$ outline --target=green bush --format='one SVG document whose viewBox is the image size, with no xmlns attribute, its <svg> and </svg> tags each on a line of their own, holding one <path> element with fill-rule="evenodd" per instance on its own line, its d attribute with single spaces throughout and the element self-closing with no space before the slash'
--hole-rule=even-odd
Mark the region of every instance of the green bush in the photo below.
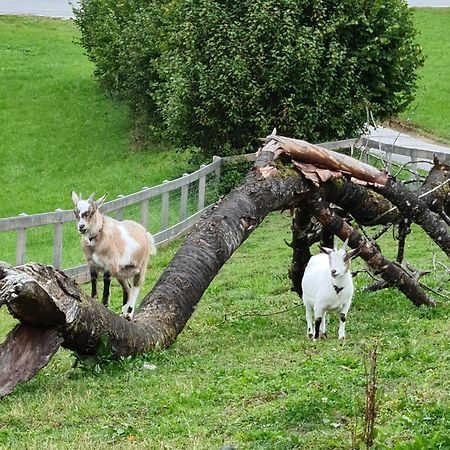
<svg viewBox="0 0 450 450">
<path fill-rule="evenodd" d="M 120 2 L 113 0 L 81 0 L 79 8 L 75 10 L 76 24 L 81 32 L 80 44 L 84 47 L 90 60 L 94 62 L 95 66 L 94 74 L 101 85 L 107 93 L 127 102 L 130 107 L 136 121 L 143 121 L 149 126 L 162 126 L 154 99 L 154 94 L 161 84 L 161 80 L 158 74 L 156 63 L 161 53 L 160 48 L 163 36 L 162 14 L 160 8 L 160 2 L 144 0 L 128 0 Z"/>
<path fill-rule="evenodd" d="M 82 33 L 82 42 L 97 67 L 96 75 L 110 91 L 118 93 L 129 101 L 133 109 L 145 113 L 145 119 L 151 130 L 161 125 L 165 133 L 179 145 L 201 147 L 205 156 L 241 153 L 255 148 L 258 138 L 265 136 L 276 126 L 279 133 L 317 142 L 353 136 L 365 124 L 368 108 L 378 120 L 401 112 L 412 99 L 416 85 L 415 69 L 422 64 L 422 54 L 416 42 L 411 12 L 403 0 L 318 0 L 314 2 L 303 0 L 243 0 L 238 2 L 221 0 L 187 0 L 148 2 L 141 0 L 114 2 L 110 0 L 83 0 L 76 21 Z"/>
</svg>

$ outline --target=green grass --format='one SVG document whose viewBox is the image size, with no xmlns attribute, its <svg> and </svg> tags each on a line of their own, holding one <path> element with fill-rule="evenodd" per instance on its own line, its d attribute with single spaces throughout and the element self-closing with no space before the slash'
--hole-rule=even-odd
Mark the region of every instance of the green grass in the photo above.
<svg viewBox="0 0 450 450">
<path fill-rule="evenodd" d="M 1 150 L 0 183 L 2 187 L 2 200 L 0 204 L 0 217 L 14 216 L 22 212 L 30 214 L 53 210 L 57 208 L 68 209 L 72 207 L 70 192 L 76 190 L 88 194 L 94 191 L 100 194 L 107 192 L 110 200 L 121 194 L 128 194 L 146 186 L 153 186 L 180 174 L 183 156 L 161 143 L 139 151 L 130 151 L 131 122 L 125 107 L 106 98 L 92 77 L 93 66 L 84 55 L 81 47 L 73 42 L 79 33 L 71 21 L 0 16 L 0 62 L 2 77 L 0 85 Z"/>
<path fill-rule="evenodd" d="M 364 354 L 366 348 L 378 343 L 380 351 L 379 368 L 380 409 L 377 424 L 377 448 L 431 449 L 448 448 L 450 420 L 450 343 L 450 305 L 446 299 L 436 308 L 416 308 L 395 289 L 368 294 L 359 289 L 370 280 L 360 276 L 356 279 L 357 291 L 349 316 L 346 342 L 337 341 L 337 318 L 333 316 L 329 326 L 329 340 L 314 343 L 307 340 L 303 307 L 294 308 L 300 301 L 291 290 L 287 274 L 291 252 L 283 241 L 290 238 L 288 215 L 272 214 L 233 256 L 210 286 L 177 342 L 170 349 L 99 367 L 100 371 L 70 368 L 74 358 L 66 350 L 60 350 L 49 365 L 33 379 L 0 402 L 0 448 L 81 448 L 218 449 L 226 444 L 235 443 L 239 449 L 349 449 L 355 420 L 360 419 L 364 394 Z M 408 260 L 423 268 L 432 266 L 432 251 L 441 262 L 445 257 L 415 228 L 406 250 Z M 144 291 L 149 290 L 176 250 L 174 245 L 159 254 L 152 262 Z M 448 275 L 438 270 L 425 281 L 435 287 L 448 282 Z M 4 334 L 12 324 L 12 319 L 0 312 L 0 328 Z M 391 257 L 395 252 L 389 235 L 382 240 L 383 249 Z M 114 284 L 113 309 L 120 311 L 120 288 Z M 144 364 L 156 364 L 156 370 L 146 370 Z"/>
<path fill-rule="evenodd" d="M 414 10 L 415 23 L 420 33 L 418 40 L 422 47 L 426 58 L 424 67 L 419 70 L 420 79 L 416 98 L 405 113 L 400 116 L 402 120 L 411 123 L 419 128 L 438 136 L 443 140 L 450 143 L 450 35 L 450 8 L 435 8 L 431 9 L 419 8 Z"/>
</svg>

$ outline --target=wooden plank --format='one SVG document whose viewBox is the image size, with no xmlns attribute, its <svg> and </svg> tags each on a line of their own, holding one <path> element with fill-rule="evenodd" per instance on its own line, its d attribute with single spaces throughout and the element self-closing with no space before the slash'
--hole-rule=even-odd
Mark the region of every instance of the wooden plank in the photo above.
<svg viewBox="0 0 450 450">
<path fill-rule="evenodd" d="M 199 211 L 203 209 L 205 205 L 206 185 L 206 175 L 199 179 L 198 198 L 198 204 L 197 211 Z"/>
<path fill-rule="evenodd" d="M 53 252 L 53 266 L 58 269 L 60 269 L 62 265 L 63 243 L 63 223 L 62 222 L 55 224 L 54 229 Z M 56 212 L 62 212 L 62 209 L 57 209 Z"/>
<path fill-rule="evenodd" d="M 179 222 L 183 222 L 187 217 L 188 197 L 189 187 L 190 186 L 186 185 L 181 187 L 180 203 L 179 218 Z M 183 176 L 188 176 L 188 174 L 183 174 Z"/>
<path fill-rule="evenodd" d="M 145 199 L 140 202 L 140 214 L 141 218 L 140 222 L 143 227 L 147 230 L 148 230 L 148 226 L 149 206 L 149 199 Z M 144 186 L 142 190 L 148 190 L 149 188 Z"/>
<path fill-rule="evenodd" d="M 417 158 L 414 156 L 412 156 L 411 159 L 411 172 L 412 170 L 411 176 L 411 180 L 414 180 L 416 185 L 419 178 L 418 176 L 417 167 Z"/>
<path fill-rule="evenodd" d="M 25 263 L 26 247 L 26 228 L 21 228 L 17 230 L 16 247 L 16 265 L 20 265 Z M 27 215 L 24 213 L 22 213 L 18 216 L 24 217 Z"/>
<path fill-rule="evenodd" d="M 121 207 L 114 210 L 114 218 L 119 221 L 122 221 L 123 219 L 123 208 Z M 125 197 L 123 196 L 125 195 L 120 194 L 117 197 L 119 200 Z"/>
<path fill-rule="evenodd" d="M 167 191 L 162 194 L 161 205 L 161 231 L 165 230 L 169 228 L 169 207 L 170 195 L 169 191 Z M 164 183 L 168 183 L 168 181 L 164 181 Z"/>
<path fill-rule="evenodd" d="M 19 215 L 15 217 L 0 219 L 0 231 L 12 231 L 24 228 L 30 228 L 48 225 L 53 225 L 60 222 L 68 222 L 74 220 L 74 215 L 72 210 L 68 210 L 61 213 L 56 213 L 52 212 L 33 215 Z"/>
</svg>

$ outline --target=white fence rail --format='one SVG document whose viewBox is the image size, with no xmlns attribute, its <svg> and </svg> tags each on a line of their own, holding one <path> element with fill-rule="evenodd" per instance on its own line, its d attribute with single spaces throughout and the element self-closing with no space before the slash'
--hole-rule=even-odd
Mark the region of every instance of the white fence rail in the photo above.
<svg viewBox="0 0 450 450">
<path fill-rule="evenodd" d="M 216 186 L 219 180 L 221 165 L 232 158 L 215 157 L 212 163 L 172 181 L 167 181 L 157 186 L 144 188 L 140 191 L 105 203 L 101 208 L 103 213 L 113 213 L 118 220 L 124 218 L 127 208 L 135 207 L 133 219 L 138 221 L 151 231 L 158 246 L 168 243 L 190 230 L 205 210 L 209 208 L 207 197 L 208 188 Z M 30 215 L 23 213 L 16 217 L 0 219 L 0 236 L 10 233 L 15 234 L 14 254 L 16 266 L 25 263 L 28 259 L 28 246 L 32 244 L 27 238 L 31 230 L 40 227 L 53 227 L 52 235 L 49 239 L 53 240 L 51 262 L 54 267 L 63 269 L 69 275 L 80 281 L 88 280 L 88 270 L 85 264 L 69 266 L 64 261 L 64 236 L 70 230 L 73 234 L 71 245 L 76 243 L 78 251 L 79 237 L 75 230 L 73 211 L 58 209 L 54 212 Z M 351 148 L 358 145 L 364 147 L 363 157 L 367 157 L 373 148 L 377 153 L 384 152 L 388 155 L 394 154 L 409 158 L 413 164 L 420 159 L 433 160 L 434 155 L 442 162 L 450 162 L 450 154 L 381 143 L 367 138 L 362 138 L 318 144 L 328 149 Z M 171 194 L 178 191 L 177 203 L 175 207 Z M 152 209 L 151 205 L 155 199 L 159 199 L 157 207 Z M 247 159 L 254 159 L 254 155 L 247 155 Z M 69 224 L 70 228 L 65 230 L 64 224 Z M 149 218 L 153 218 L 153 224 L 149 223 Z M 82 259 L 81 249 L 77 252 Z M 0 245 L 1 253 L 5 245 Z M 196 195 L 192 195 L 193 188 Z M 171 220 L 175 214 L 175 220 Z"/>
</svg>

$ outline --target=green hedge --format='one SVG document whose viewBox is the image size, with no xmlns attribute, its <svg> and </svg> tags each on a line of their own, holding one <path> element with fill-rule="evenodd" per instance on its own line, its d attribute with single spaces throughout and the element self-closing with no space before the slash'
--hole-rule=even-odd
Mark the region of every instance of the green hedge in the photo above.
<svg viewBox="0 0 450 450">
<path fill-rule="evenodd" d="M 82 33 L 81 42 L 96 65 L 96 76 L 108 91 L 125 99 L 151 132 L 162 132 L 182 147 L 196 146 L 201 148 L 205 156 L 234 154 L 254 149 L 258 138 L 267 135 L 275 126 L 280 133 L 316 142 L 344 138 L 354 135 L 365 123 L 368 109 L 380 120 L 402 111 L 412 99 L 416 86 L 415 70 L 424 60 L 416 42 L 411 12 L 403 0 L 317 0 L 313 2 L 301 0 L 246 0 L 236 1 L 200 0 L 144 1 L 82 0 L 76 22 Z"/>
</svg>

